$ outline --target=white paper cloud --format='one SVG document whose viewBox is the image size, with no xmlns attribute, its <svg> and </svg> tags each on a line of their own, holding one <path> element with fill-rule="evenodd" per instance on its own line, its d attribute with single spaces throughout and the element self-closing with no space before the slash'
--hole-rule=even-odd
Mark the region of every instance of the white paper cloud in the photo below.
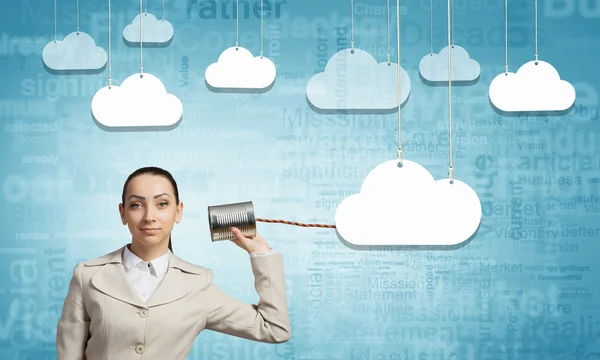
<svg viewBox="0 0 600 360">
<path fill-rule="evenodd" d="M 402 169 L 397 166 L 398 160 L 392 160 L 380 164 L 368 174 L 362 185 L 360 193 L 351 195 L 342 201 L 336 210 L 335 219 L 337 231 L 347 241 L 356 245 L 453 245 L 461 243 L 471 237 L 478 228 L 482 214 L 481 203 L 475 191 L 466 184 L 456 179 L 451 184 L 449 179 L 434 180 L 433 176 L 424 168 L 415 162 L 404 160 Z"/>
<path fill-rule="evenodd" d="M 452 81 L 474 81 L 479 77 L 481 69 L 479 63 L 471 58 L 465 49 L 457 45 L 453 45 L 451 49 L 452 72 L 451 73 Z M 424 79 L 433 82 L 448 82 L 448 45 L 437 54 L 426 54 L 421 60 L 419 66 L 419 70 Z"/>
<path fill-rule="evenodd" d="M 385 62 L 378 63 L 367 51 L 356 48 L 342 50 L 333 55 L 326 65 L 324 72 L 314 75 L 307 84 L 306 95 L 311 104 L 320 109 L 359 110 L 374 110 L 393 109 L 398 107 L 398 95 L 397 82 L 398 64 Z M 410 79 L 406 71 L 401 66 L 401 103 L 404 104 L 410 94 L 411 86 Z"/>
<path fill-rule="evenodd" d="M 217 88 L 263 89 L 268 87 L 274 82 L 276 74 L 276 69 L 274 63 L 266 57 L 253 56 L 251 52 L 244 48 L 240 47 L 230 47 L 224 51 L 219 57 L 217 62 L 208 66 L 205 72 L 205 80 L 211 86 Z"/>
<path fill-rule="evenodd" d="M 521 66 L 516 73 L 503 73 L 496 76 L 490 84 L 489 93 L 490 100 L 496 108 L 506 112 L 521 111 L 561 111 L 570 108 L 575 101 L 576 95 L 575 89 L 569 82 L 560 79 L 560 75 L 552 65 L 546 62 L 538 60 L 536 66 L 536 61 L 530 61 Z"/>
<path fill-rule="evenodd" d="M 174 32 L 172 24 L 168 21 L 164 20 L 158 20 L 154 15 L 144 12 L 142 20 L 142 37 L 143 43 L 166 43 L 172 39 Z M 123 31 L 123 36 L 126 41 L 134 43 L 140 43 L 140 15 L 138 14 L 134 19 L 132 23 L 126 26 Z"/>
<path fill-rule="evenodd" d="M 65 37 L 63 41 L 58 40 L 49 42 L 44 48 L 42 54 L 42 58 L 45 65 L 54 70 L 98 70 L 105 66 L 107 59 L 107 54 L 104 49 L 96 45 L 94 39 L 86 33 L 82 32 L 72 32 Z"/>
<path fill-rule="evenodd" d="M 171 126 L 181 119 L 183 112 L 182 102 L 174 95 L 168 94 L 162 82 L 154 76 L 146 72 L 141 78 L 139 73 L 130 76 L 119 86 L 104 87 L 95 94 L 92 100 L 92 112 L 97 121 L 108 127 L 133 127 L 156 126 Z"/>
</svg>

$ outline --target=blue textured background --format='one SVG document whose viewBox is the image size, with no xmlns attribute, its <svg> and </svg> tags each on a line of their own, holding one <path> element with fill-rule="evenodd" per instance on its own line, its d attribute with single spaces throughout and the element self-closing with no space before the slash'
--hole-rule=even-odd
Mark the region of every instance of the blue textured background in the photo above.
<svg viewBox="0 0 600 360">
<path fill-rule="evenodd" d="M 0 357 L 4 359 L 55 359 L 55 327 L 75 263 L 113 251 L 131 240 L 126 227 L 120 225 L 117 208 L 125 176 L 138 167 L 156 164 L 174 173 L 185 205 L 183 221 L 173 231 L 174 252 L 185 259 L 214 270 L 217 284 L 228 293 L 249 302 L 258 301 L 247 255 L 231 243 L 210 243 L 206 206 L 252 200 L 258 217 L 332 224 L 337 203 L 359 190 L 365 175 L 379 163 L 397 157 L 397 114 L 357 115 L 323 115 L 310 110 L 304 93 L 307 82 L 338 49 L 335 42 L 350 24 L 350 1 L 278 1 L 280 13 L 265 20 L 264 54 L 278 66 L 275 86 L 265 94 L 217 94 L 206 89 L 203 72 L 226 48 L 235 45 L 235 21 L 231 19 L 233 1 L 224 2 L 227 13 L 199 13 L 200 5 L 182 0 L 165 1 L 166 18 L 175 26 L 174 41 L 166 48 L 144 49 L 144 70 L 158 77 L 184 104 L 184 118 L 175 130 L 160 132 L 106 132 L 93 123 L 90 109 L 92 96 L 106 83 L 108 74 L 56 76 L 42 67 L 41 52 L 54 33 L 52 1 L 22 0 L 4 4 L 0 17 L 0 63 L 3 85 L 0 89 L 0 267 Z M 274 248 L 284 254 L 293 338 L 283 345 L 262 344 L 205 331 L 199 336 L 189 359 L 400 359 L 407 360 L 536 359 L 600 359 L 600 305 L 596 261 L 600 231 L 600 176 L 598 92 L 600 49 L 600 2 L 596 0 L 548 0 L 539 2 L 539 58 L 552 64 L 577 90 L 576 106 L 566 116 L 500 116 L 490 106 L 487 95 L 490 80 L 505 69 L 503 1 L 455 0 L 455 41 L 482 65 L 481 77 L 474 86 L 454 87 L 455 177 L 474 187 L 483 204 L 482 225 L 476 237 L 465 246 L 451 250 L 373 249 L 369 251 L 347 248 L 331 230 L 259 223 L 258 230 Z M 437 179 L 448 175 L 448 137 L 447 87 L 428 87 L 419 79 L 418 62 L 429 50 L 429 1 L 402 1 L 402 63 L 412 79 L 412 94 L 402 111 L 406 158 L 424 165 Z M 116 84 L 139 70 L 139 49 L 124 45 L 121 32 L 139 11 L 139 2 L 130 0 L 112 3 L 112 76 Z M 355 8 L 356 44 L 384 62 L 387 51 L 385 1 L 356 1 Z M 509 71 L 534 58 L 533 1 L 509 1 Z M 107 48 L 107 1 L 80 0 L 80 29 L 93 37 L 98 45 Z M 251 13 L 240 21 L 240 46 L 259 53 L 259 19 Z M 446 2 L 434 0 L 433 48 L 437 53 L 446 43 Z M 75 1 L 58 1 L 58 39 L 75 30 Z M 160 17 L 160 0 L 150 0 L 149 11 Z M 395 62 L 395 20 L 392 16 L 392 58 Z M 49 156 L 51 163 L 34 162 L 30 156 Z M 27 130 L 25 124 L 46 124 L 46 128 Z"/>
</svg>

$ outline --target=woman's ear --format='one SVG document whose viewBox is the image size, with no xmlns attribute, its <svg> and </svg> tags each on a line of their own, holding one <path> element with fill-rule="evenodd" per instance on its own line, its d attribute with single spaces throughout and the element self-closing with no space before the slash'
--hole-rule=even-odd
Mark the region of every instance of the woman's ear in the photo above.
<svg viewBox="0 0 600 360">
<path fill-rule="evenodd" d="M 125 217 L 124 211 L 124 207 L 123 204 L 120 203 L 118 207 L 118 208 L 120 215 L 123 226 L 127 224 Z"/>
<path fill-rule="evenodd" d="M 184 204 L 180 200 L 180 202 L 177 207 L 175 219 L 175 222 L 178 223 L 180 222 L 182 216 Z"/>
</svg>

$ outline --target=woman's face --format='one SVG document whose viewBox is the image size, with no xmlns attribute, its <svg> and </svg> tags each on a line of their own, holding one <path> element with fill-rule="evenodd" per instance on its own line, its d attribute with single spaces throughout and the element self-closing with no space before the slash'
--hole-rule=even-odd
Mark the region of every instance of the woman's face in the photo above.
<svg viewBox="0 0 600 360">
<path fill-rule="evenodd" d="M 123 224 L 128 226 L 134 241 L 146 246 L 153 246 L 163 242 L 167 244 L 170 234 L 175 222 L 179 223 L 183 208 L 183 203 L 176 204 L 174 190 L 169 180 L 162 176 L 144 174 L 131 179 L 126 190 L 124 204 L 119 204 L 119 210 Z"/>
</svg>

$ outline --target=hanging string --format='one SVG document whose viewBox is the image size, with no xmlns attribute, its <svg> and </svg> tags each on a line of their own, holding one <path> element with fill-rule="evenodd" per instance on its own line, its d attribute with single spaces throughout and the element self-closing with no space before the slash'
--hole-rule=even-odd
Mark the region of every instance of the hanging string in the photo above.
<svg viewBox="0 0 600 360">
<path fill-rule="evenodd" d="M 430 0 L 430 55 L 433 54 L 433 47 L 432 49 L 433 38 L 432 34 L 433 32 L 433 20 L 432 22 L 433 15 L 432 17 L 433 9 L 432 11 L 433 5 L 433 0 Z"/>
<path fill-rule="evenodd" d="M 398 58 L 397 73 L 397 81 L 398 103 L 398 153 L 399 167 L 403 167 L 402 148 L 402 135 L 401 112 L 401 68 L 400 45 L 400 0 L 397 0 L 397 54 Z"/>
<path fill-rule="evenodd" d="M 387 0 L 387 38 L 388 44 L 387 61 L 389 66 L 390 64 L 390 58 L 391 52 L 390 54 L 391 49 L 390 42 L 390 4 L 389 0 Z"/>
<path fill-rule="evenodd" d="M 538 60 L 538 34 L 537 36 L 538 28 L 538 17 L 537 4 L 538 4 L 537 0 L 535 0 L 534 5 L 534 9 L 535 15 L 534 19 L 535 25 L 534 24 L 535 30 L 535 57 L 536 63 Z"/>
<path fill-rule="evenodd" d="M 452 15 L 452 19 L 451 24 L 452 28 L 451 32 L 452 40 L 452 48 L 454 45 L 454 32 L 455 34 L 454 27 L 454 21 L 455 23 L 454 16 L 454 11 L 453 0 L 452 1 L 451 7 Z"/>
<path fill-rule="evenodd" d="M 111 73 L 111 4 L 110 0 L 108 0 L 108 57 L 107 61 L 108 79 L 108 86 L 110 90 L 112 84 Z"/>
<path fill-rule="evenodd" d="M 76 0 L 76 29 L 78 35 L 79 33 L 79 2 L 80 1 Z"/>
<path fill-rule="evenodd" d="M 505 0 L 505 7 L 504 11 L 505 17 L 505 74 L 509 73 L 508 72 L 508 19 L 508 13 L 507 6 L 508 0 Z"/>
<path fill-rule="evenodd" d="M 236 50 L 237 50 L 239 43 L 239 0 L 237 0 L 236 5 Z"/>
<path fill-rule="evenodd" d="M 57 22 L 56 17 L 57 9 L 56 0 L 54 0 L 54 41 L 56 44 L 57 38 Z"/>
<path fill-rule="evenodd" d="M 451 0 L 448 0 L 448 80 L 449 84 L 448 89 L 449 115 L 449 174 L 450 182 L 453 183 L 453 158 L 452 153 L 453 153 L 452 116 L 452 93 L 451 62 Z"/>
<path fill-rule="evenodd" d="M 164 23 L 165 13 L 165 1 L 163 0 L 162 3 L 162 20 Z"/>
<path fill-rule="evenodd" d="M 353 51 L 354 49 L 354 11 L 353 0 L 351 0 L 351 45 Z"/>
<path fill-rule="evenodd" d="M 261 0 L 261 5 L 260 9 L 261 9 L 260 28 L 260 54 L 261 60 L 263 57 L 263 0 Z"/>
<path fill-rule="evenodd" d="M 145 0 L 145 5 L 144 3 L 145 7 L 145 12 L 143 13 L 147 14 L 148 10 L 147 0 Z"/>
<path fill-rule="evenodd" d="M 143 77 L 143 73 L 142 56 L 142 41 L 143 43 L 142 34 L 142 25 L 143 21 L 142 20 L 143 16 L 142 9 L 142 0 L 140 0 L 140 77 Z"/>
</svg>

